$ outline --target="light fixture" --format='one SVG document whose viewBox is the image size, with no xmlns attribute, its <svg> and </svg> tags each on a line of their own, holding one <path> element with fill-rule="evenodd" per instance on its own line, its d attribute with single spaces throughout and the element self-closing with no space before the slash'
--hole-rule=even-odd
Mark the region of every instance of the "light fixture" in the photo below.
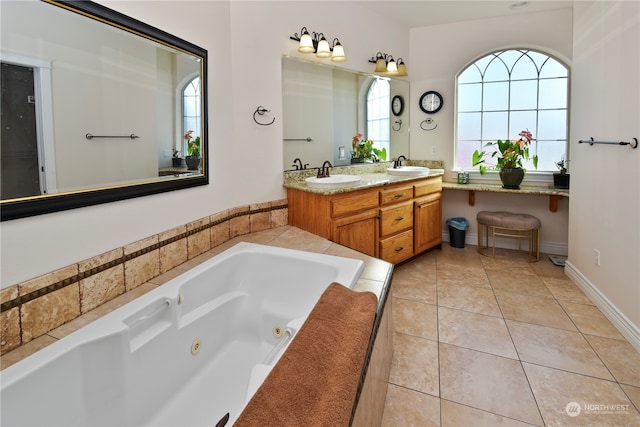
<svg viewBox="0 0 640 427">
<path fill-rule="evenodd" d="M 373 57 L 368 61 L 376 64 L 374 71 L 376 73 L 392 76 L 408 76 L 406 65 L 401 57 L 396 61 L 391 55 L 384 53 L 378 52 L 375 57 Z"/>
<path fill-rule="evenodd" d="M 302 27 L 300 34 L 296 33 L 289 38 L 299 42 L 298 52 L 305 53 L 315 53 L 318 58 L 329 58 L 335 62 L 342 62 L 346 61 L 345 51 L 338 38 L 334 38 L 331 45 L 327 40 L 324 34 L 314 32 L 310 33 L 306 27 Z"/>
<path fill-rule="evenodd" d="M 374 62 L 376 65 L 374 72 L 381 73 L 382 73 L 386 72 L 387 68 L 386 60 L 382 53 L 379 52 L 376 56 L 374 61 L 373 58 L 368 62 Z"/>
<path fill-rule="evenodd" d="M 311 53 L 315 51 L 315 49 L 312 38 L 307 29 L 303 27 L 301 36 L 299 40 L 299 44 L 298 51 L 302 53 Z"/>
<path fill-rule="evenodd" d="M 343 46 L 342 46 L 337 38 L 335 38 L 333 42 L 333 53 L 331 59 L 331 61 L 338 62 L 342 62 L 346 61 L 346 57 Z"/>
<path fill-rule="evenodd" d="M 402 59 L 403 58 L 398 58 L 397 65 L 398 76 L 407 76 L 408 74 L 407 70 L 406 65 Z"/>
<path fill-rule="evenodd" d="M 331 56 L 331 50 L 329 44 L 324 35 L 324 34 L 320 33 L 319 35 L 319 39 L 316 50 L 316 56 L 322 58 L 327 58 Z"/>
<path fill-rule="evenodd" d="M 389 58 L 390 58 L 387 63 L 386 72 L 392 74 L 396 74 L 398 71 L 397 65 L 395 61 L 394 62 L 393 57 L 390 56 Z"/>
</svg>

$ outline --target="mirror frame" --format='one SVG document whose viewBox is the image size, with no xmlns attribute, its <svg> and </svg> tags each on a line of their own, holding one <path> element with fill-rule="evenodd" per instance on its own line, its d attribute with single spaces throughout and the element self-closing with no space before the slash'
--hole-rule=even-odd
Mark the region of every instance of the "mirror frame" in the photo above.
<svg viewBox="0 0 640 427">
<path fill-rule="evenodd" d="M 102 187 L 74 192 L 58 193 L 0 201 L 1 221 L 5 221 L 117 201 L 209 184 L 208 162 L 206 160 L 208 156 L 207 71 L 207 50 L 128 16 L 91 1 L 81 0 L 64 1 L 54 0 L 41 0 L 47 3 L 104 23 L 121 29 L 135 35 L 146 38 L 201 58 L 202 74 L 201 78 L 202 126 L 201 142 L 202 146 L 202 174 L 196 176 L 169 178 L 153 181 L 150 177 L 149 182 L 123 185 L 107 185 Z"/>
</svg>

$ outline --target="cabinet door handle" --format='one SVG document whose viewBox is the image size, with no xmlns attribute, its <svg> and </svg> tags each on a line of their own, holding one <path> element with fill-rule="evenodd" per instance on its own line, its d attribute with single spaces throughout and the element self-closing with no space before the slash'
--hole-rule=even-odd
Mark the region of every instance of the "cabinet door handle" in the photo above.
<svg viewBox="0 0 640 427">
<path fill-rule="evenodd" d="M 399 222 L 405 219 L 402 217 L 398 217 L 397 219 L 396 217 L 396 222 Z"/>
<path fill-rule="evenodd" d="M 404 248 L 402 247 L 398 247 L 400 248 L 396 248 L 395 251 L 397 253 L 401 252 L 401 250 L 402 252 Z"/>
<path fill-rule="evenodd" d="M 395 193 L 394 198 L 400 198 L 404 197 L 404 194 L 402 193 L 398 194 L 396 194 Z"/>
</svg>

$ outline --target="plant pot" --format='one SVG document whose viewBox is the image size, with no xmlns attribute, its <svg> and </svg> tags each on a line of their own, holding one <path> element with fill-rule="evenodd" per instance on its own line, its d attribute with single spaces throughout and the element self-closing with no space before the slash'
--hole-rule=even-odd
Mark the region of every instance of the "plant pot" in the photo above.
<svg viewBox="0 0 640 427">
<path fill-rule="evenodd" d="M 570 174 L 565 174 L 555 173 L 553 174 L 554 184 L 554 188 L 561 189 L 569 189 L 570 181 Z"/>
<path fill-rule="evenodd" d="M 365 159 L 363 158 L 351 158 L 351 164 L 356 164 L 365 163 Z"/>
<path fill-rule="evenodd" d="M 522 181 L 524 177 L 524 169 L 520 168 L 501 168 L 499 173 L 503 188 L 508 189 L 519 189 Z"/>
<path fill-rule="evenodd" d="M 198 156 L 187 156 L 185 159 L 187 166 L 188 170 L 197 170 L 200 164 L 201 158 Z"/>
<path fill-rule="evenodd" d="M 184 160 L 183 158 L 173 157 L 172 160 L 172 166 L 175 167 L 180 167 L 184 166 Z"/>
</svg>

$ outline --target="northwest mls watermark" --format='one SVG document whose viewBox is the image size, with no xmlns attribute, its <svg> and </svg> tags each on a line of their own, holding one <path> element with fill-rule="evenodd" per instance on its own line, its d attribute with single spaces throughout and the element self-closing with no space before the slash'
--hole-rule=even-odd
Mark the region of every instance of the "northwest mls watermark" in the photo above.
<svg viewBox="0 0 640 427">
<path fill-rule="evenodd" d="M 581 405 L 576 402 L 569 402 L 565 408 L 565 412 L 571 417 L 576 417 L 582 414 L 586 415 L 588 414 L 609 415 L 627 413 L 629 412 L 629 404 L 585 404 Z"/>
</svg>

